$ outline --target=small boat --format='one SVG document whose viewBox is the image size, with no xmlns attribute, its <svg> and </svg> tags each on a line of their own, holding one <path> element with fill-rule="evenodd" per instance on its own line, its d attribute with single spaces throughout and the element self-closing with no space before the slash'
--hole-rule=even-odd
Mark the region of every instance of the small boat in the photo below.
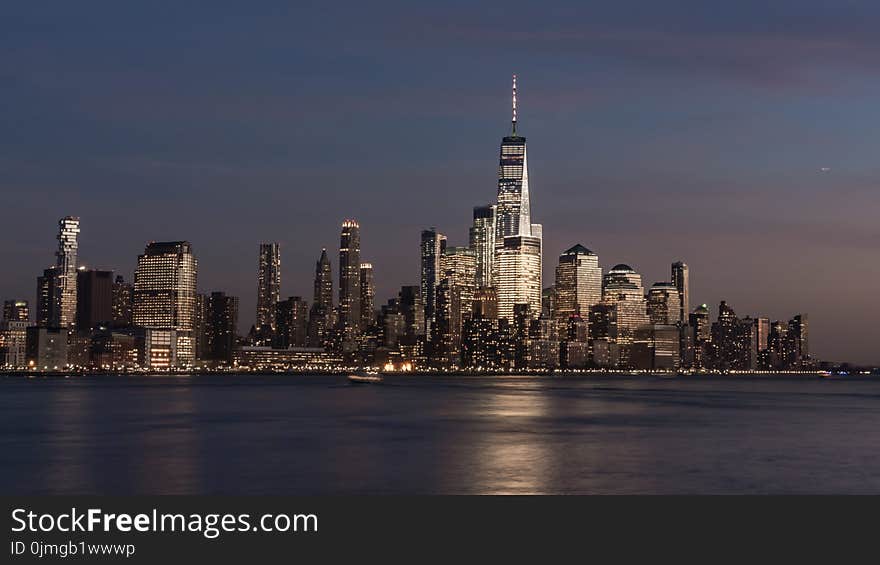
<svg viewBox="0 0 880 565">
<path fill-rule="evenodd" d="M 353 373 L 348 376 L 348 380 L 350 384 L 381 384 L 385 379 L 378 373 L 365 373 Z"/>
</svg>

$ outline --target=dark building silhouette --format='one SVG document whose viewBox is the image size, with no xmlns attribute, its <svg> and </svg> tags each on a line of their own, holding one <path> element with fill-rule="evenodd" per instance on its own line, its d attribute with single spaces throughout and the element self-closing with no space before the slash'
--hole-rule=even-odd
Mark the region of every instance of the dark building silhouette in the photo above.
<svg viewBox="0 0 880 565">
<path fill-rule="evenodd" d="M 300 297 L 294 296 L 277 304 L 276 313 L 276 331 L 275 346 L 279 348 L 300 347 L 305 347 L 308 341 L 307 336 L 309 308 L 307 302 Z"/>
<path fill-rule="evenodd" d="M 118 328 L 127 328 L 132 326 L 133 286 L 131 283 L 126 283 L 121 275 L 117 275 L 112 286 L 112 326 Z"/>
<path fill-rule="evenodd" d="M 228 364 L 232 362 L 236 338 L 236 331 L 238 319 L 238 297 L 228 296 L 222 292 L 212 292 L 207 298 L 205 304 L 205 322 L 204 329 L 206 350 L 203 359 Z"/>
<path fill-rule="evenodd" d="M 109 325 L 113 320 L 113 272 L 104 270 L 79 270 L 77 274 L 76 325 L 77 330 L 84 332 L 90 331 L 101 325 Z"/>
</svg>

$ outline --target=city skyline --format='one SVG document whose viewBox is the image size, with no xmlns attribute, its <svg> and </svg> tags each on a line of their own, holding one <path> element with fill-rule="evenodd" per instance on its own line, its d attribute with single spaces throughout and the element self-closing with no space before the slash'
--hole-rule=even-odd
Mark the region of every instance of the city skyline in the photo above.
<svg viewBox="0 0 880 565">
<path fill-rule="evenodd" d="M 143 67 L 127 73 L 111 55 L 87 59 L 116 37 L 80 14 L 67 14 L 93 37 L 72 39 L 62 60 L 82 76 L 62 85 L 50 78 L 60 67 L 50 55 L 60 52 L 26 9 L 12 13 L 9 22 L 22 24 L 5 36 L 22 49 L 15 64 L 2 67 L 14 80 L 3 96 L 16 111 L 3 155 L 4 190 L 17 195 L 20 212 L 2 222 L 0 297 L 33 299 L 33 276 L 54 263 L 51 226 L 68 213 L 82 217 L 79 260 L 90 268 L 111 269 L 132 281 L 136 254 L 150 241 L 191 240 L 200 260 L 201 292 L 220 290 L 241 298 L 242 331 L 249 329 L 255 306 L 253 249 L 261 242 L 279 242 L 285 259 L 281 296 L 311 297 L 311 268 L 321 248 L 335 249 L 339 222 L 350 215 L 362 224 L 363 255 L 374 265 L 377 307 L 403 284 L 418 285 L 418 254 L 412 236 L 432 225 L 449 237 L 449 246 L 467 245 L 472 206 L 492 201 L 496 187 L 493 157 L 508 114 L 506 82 L 513 71 L 519 73 L 522 131 L 529 136 L 534 216 L 545 224 L 543 279 L 552 281 L 558 254 L 578 243 L 598 253 L 603 270 L 619 263 L 632 265 L 650 283 L 668 280 L 669 263 L 683 259 L 691 268 L 691 307 L 708 302 L 714 319 L 719 301 L 727 300 L 737 311 L 784 319 L 801 310 L 810 312 L 814 352 L 823 359 L 879 364 L 873 320 L 878 312 L 872 293 L 877 279 L 873 146 L 873 83 L 860 58 L 843 65 L 852 53 L 874 53 L 875 46 L 863 22 L 843 17 L 823 25 L 824 7 L 800 3 L 805 16 L 769 45 L 766 32 L 747 18 L 675 13 L 682 36 L 652 57 L 645 45 L 651 37 L 671 38 L 658 23 L 630 21 L 610 7 L 588 14 L 571 5 L 568 15 L 589 20 L 597 38 L 589 40 L 556 17 L 530 12 L 541 31 L 524 32 L 501 15 L 499 22 L 476 18 L 472 28 L 436 28 L 431 37 L 456 66 L 430 64 L 443 58 L 423 45 L 410 45 L 424 58 L 401 85 L 389 74 L 411 61 L 392 53 L 406 38 L 367 42 L 357 59 L 373 69 L 390 54 L 389 70 L 370 77 L 345 60 L 345 50 L 320 41 L 326 57 L 344 60 L 331 77 L 300 59 L 291 62 L 292 77 L 272 78 L 283 53 L 315 54 L 262 13 L 249 16 L 266 27 L 267 43 L 250 46 L 214 20 L 192 31 L 210 48 L 232 39 L 224 53 L 239 73 L 259 55 L 272 54 L 268 63 L 250 68 L 255 86 L 242 92 L 220 79 L 214 56 L 202 51 L 162 68 L 181 85 L 179 95 L 167 94 L 162 110 L 151 110 L 139 90 L 159 94 L 156 65 L 169 59 L 169 47 L 146 55 L 147 35 L 135 33 L 119 47 L 125 54 L 143 53 Z M 501 54 L 506 26 L 518 40 L 506 46 L 525 56 L 513 64 Z M 816 77 L 828 61 L 841 63 L 833 72 L 853 80 L 833 82 Z M 726 42 L 705 39 L 700 27 L 725 31 Z M 342 30 L 360 36 L 353 14 L 339 22 Z M 166 30 L 174 28 L 143 13 L 146 28 Z M 399 20 L 424 31 L 413 13 L 403 13 Z M 764 24 L 778 34 L 781 19 L 769 14 Z M 705 62 L 688 55 L 687 47 L 702 46 Z M 601 61 L 580 51 L 585 44 L 602 52 Z M 756 40 L 766 51 L 750 52 L 745 40 Z M 371 143 L 366 147 L 352 132 L 369 132 Z M 748 2 L 725 16 L 758 9 Z M 663 15 L 646 5 L 651 17 L 662 23 Z M 303 21 L 320 21 L 319 15 L 307 11 Z M 845 278 L 848 293 L 834 292 Z M 197 85 L 206 78 L 212 92 Z"/>
</svg>

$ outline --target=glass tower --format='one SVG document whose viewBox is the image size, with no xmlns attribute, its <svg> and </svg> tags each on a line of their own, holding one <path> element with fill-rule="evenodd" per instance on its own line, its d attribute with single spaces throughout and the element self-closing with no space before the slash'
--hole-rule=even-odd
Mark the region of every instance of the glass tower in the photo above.
<svg viewBox="0 0 880 565">
<path fill-rule="evenodd" d="M 476 258 L 475 274 L 477 287 L 481 288 L 493 286 L 492 274 L 495 250 L 495 225 L 496 205 L 491 205 L 473 207 L 473 224 L 469 231 L 469 245 Z"/>
<path fill-rule="evenodd" d="M 340 237 L 339 264 L 340 279 L 339 286 L 339 324 L 343 332 L 343 340 L 350 343 L 357 334 L 361 321 L 360 258 L 360 235 L 358 222 L 352 219 L 346 219 L 343 223 Z"/>
<path fill-rule="evenodd" d="M 80 231 L 80 218 L 71 216 L 67 216 L 59 220 L 58 247 L 56 254 L 56 265 L 58 269 L 58 284 L 60 300 L 59 326 L 67 328 L 75 323 L 77 291 L 77 267 L 78 235 Z"/>
<path fill-rule="evenodd" d="M 602 273 L 597 254 L 579 244 L 572 247 L 561 254 L 556 270 L 554 319 L 560 324 L 559 328 L 566 327 L 570 317 L 577 314 L 586 319 L 592 306 L 601 302 L 602 298 Z"/>
</svg>

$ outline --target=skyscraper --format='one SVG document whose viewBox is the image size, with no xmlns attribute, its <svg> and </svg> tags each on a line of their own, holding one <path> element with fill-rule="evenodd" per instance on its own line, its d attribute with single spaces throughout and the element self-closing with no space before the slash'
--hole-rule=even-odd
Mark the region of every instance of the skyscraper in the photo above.
<svg viewBox="0 0 880 565">
<path fill-rule="evenodd" d="M 573 315 L 577 314 L 586 319 L 592 306 L 601 302 L 602 298 L 602 272 L 598 262 L 598 255 L 578 243 L 561 254 L 556 270 L 555 289 L 555 306 L 553 316 L 559 325 L 560 329 L 567 327 L 568 319 Z"/>
<path fill-rule="evenodd" d="M 256 321 L 256 329 L 258 333 L 271 335 L 275 330 L 275 313 L 276 305 L 280 301 L 281 273 L 280 247 L 278 243 L 261 243 L 259 247 L 258 286 Z"/>
<path fill-rule="evenodd" d="M 332 272 L 330 261 L 324 248 L 319 259 L 316 263 L 315 271 L 313 303 L 309 314 L 308 327 L 308 346 L 313 347 L 325 347 L 330 337 L 329 333 L 334 324 L 333 315 L 333 295 Z"/>
<path fill-rule="evenodd" d="M 309 308 L 307 302 L 298 296 L 293 296 L 284 301 L 278 303 L 277 309 L 275 346 L 280 348 L 303 347 L 307 344 L 307 335 Z"/>
<path fill-rule="evenodd" d="M 476 287 L 489 287 L 493 285 L 493 267 L 495 251 L 495 225 L 496 205 L 491 205 L 473 207 L 473 224 L 469 231 L 469 245 L 475 256 L 476 263 L 475 268 Z"/>
<path fill-rule="evenodd" d="M 436 289 L 442 279 L 441 258 L 446 247 L 446 236 L 437 232 L 436 227 L 421 231 L 420 262 L 421 295 L 424 303 L 424 311 L 425 335 L 430 341 L 431 335 L 431 329 L 434 323 L 436 304 Z"/>
<path fill-rule="evenodd" d="M 238 317 L 238 297 L 229 296 L 222 292 L 212 292 L 207 298 L 205 305 L 205 340 L 206 344 L 205 359 L 220 363 L 231 364 L 233 357 Z"/>
<path fill-rule="evenodd" d="M 647 306 L 648 315 L 652 324 L 667 325 L 674 325 L 678 323 L 681 315 L 680 298 L 680 294 L 676 286 L 668 282 L 658 282 L 653 284 L 648 293 Z"/>
<path fill-rule="evenodd" d="M 151 343 L 161 344 L 164 357 L 166 349 L 170 359 L 180 365 L 191 365 L 195 358 L 195 321 L 196 305 L 197 261 L 192 252 L 191 243 L 184 241 L 170 242 L 151 242 L 139 257 L 135 274 L 133 304 L 133 324 L 139 327 L 161 331 L 150 338 Z"/>
<path fill-rule="evenodd" d="M 603 277 L 603 301 L 610 306 L 609 339 L 614 348 L 612 352 L 612 364 L 622 368 L 633 368 L 633 350 L 644 344 L 646 336 L 640 333 L 649 323 L 641 276 L 628 265 L 618 264 Z"/>
<path fill-rule="evenodd" d="M 57 328 L 61 326 L 61 271 L 60 267 L 51 267 L 44 270 L 43 274 L 37 278 L 36 303 L 36 324 L 41 327 L 46 327 Z"/>
<path fill-rule="evenodd" d="M 363 261 L 360 265 L 360 283 L 361 305 L 361 320 L 360 325 L 361 331 L 365 330 L 374 324 L 375 320 L 374 308 L 375 292 L 375 287 L 373 267 L 371 263 Z"/>
<path fill-rule="evenodd" d="M 493 281 L 498 293 L 499 307 L 499 317 L 512 320 L 514 306 L 518 304 L 528 304 L 531 315 L 535 316 L 541 312 L 541 300 L 542 282 L 541 278 L 542 236 L 540 224 L 531 224 L 526 138 L 517 134 L 516 94 L 516 75 L 513 80 L 513 94 L 512 133 L 502 139 L 498 171 L 498 200 L 495 217 L 496 239 L 496 252 L 493 269 Z"/>
<path fill-rule="evenodd" d="M 95 328 L 100 324 L 109 324 L 113 319 L 113 272 L 104 270 L 91 270 L 79 269 L 77 275 L 76 328 L 80 331 L 89 331 Z"/>
<path fill-rule="evenodd" d="M 468 247 L 461 247 L 447 246 L 441 258 L 441 271 L 444 277 L 450 279 L 450 283 L 457 288 L 460 296 L 461 319 L 469 318 L 473 308 L 472 303 L 475 295 L 476 265 L 477 260 L 474 252 Z"/>
<path fill-rule="evenodd" d="M 78 236 L 80 232 L 80 221 L 78 217 L 69 216 L 59 219 L 58 248 L 56 255 L 56 261 L 59 291 L 60 295 L 60 313 L 59 326 L 64 328 L 74 326 L 76 313 L 76 300 Z"/>
<path fill-rule="evenodd" d="M 339 270 L 340 274 L 339 291 L 339 326 L 343 333 L 343 343 L 351 343 L 356 336 L 361 322 L 360 262 L 360 240 L 359 225 L 356 220 L 346 219 L 342 224 L 339 255 Z"/>
<path fill-rule="evenodd" d="M 680 313 L 677 321 L 683 324 L 687 323 L 690 310 L 689 307 L 689 273 L 688 266 L 684 263 L 679 261 L 672 264 L 671 269 L 671 273 L 672 283 L 679 292 Z"/>
</svg>

